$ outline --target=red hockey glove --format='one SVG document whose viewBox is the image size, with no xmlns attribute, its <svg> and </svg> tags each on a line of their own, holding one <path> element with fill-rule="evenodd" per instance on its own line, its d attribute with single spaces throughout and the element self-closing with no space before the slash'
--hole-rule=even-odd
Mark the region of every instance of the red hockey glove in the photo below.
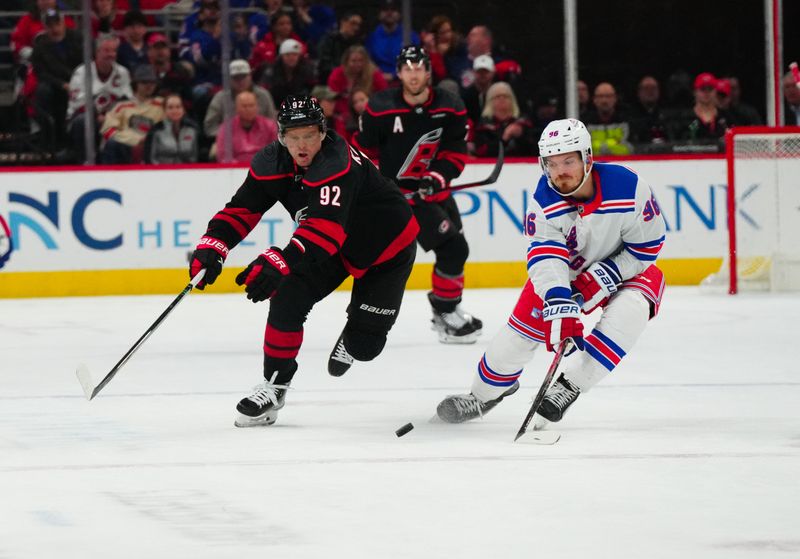
<svg viewBox="0 0 800 559">
<path fill-rule="evenodd" d="M 227 245 L 220 240 L 210 237 L 202 237 L 195 249 L 190 260 L 190 265 L 189 274 L 191 279 L 198 274 L 202 269 L 206 269 L 205 275 L 196 287 L 202 291 L 206 285 L 213 284 L 221 272 L 225 260 L 229 252 Z"/>
<path fill-rule="evenodd" d="M 618 291 L 617 285 L 619 282 L 619 277 L 615 271 L 608 265 L 599 262 L 593 264 L 585 271 L 575 278 L 572 284 L 573 295 L 585 314 L 591 313 L 596 308 L 604 303 L 611 296 Z"/>
<path fill-rule="evenodd" d="M 276 247 L 271 247 L 258 256 L 244 271 L 237 275 L 236 280 L 237 285 L 246 285 L 247 298 L 255 303 L 271 298 L 274 294 L 283 278 L 290 273 L 289 266 L 286 262 L 281 251 Z"/>
<path fill-rule="evenodd" d="M 444 197 L 439 195 L 446 193 L 447 185 L 443 176 L 438 173 L 430 172 L 421 177 L 418 184 L 418 192 L 421 199 L 431 201 L 438 201 Z"/>
<path fill-rule="evenodd" d="M 544 302 L 543 315 L 546 347 L 548 351 L 555 351 L 563 340 L 571 338 L 576 349 L 584 350 L 583 325 L 580 319 L 580 307 L 572 299 L 562 298 L 551 298 Z"/>
</svg>

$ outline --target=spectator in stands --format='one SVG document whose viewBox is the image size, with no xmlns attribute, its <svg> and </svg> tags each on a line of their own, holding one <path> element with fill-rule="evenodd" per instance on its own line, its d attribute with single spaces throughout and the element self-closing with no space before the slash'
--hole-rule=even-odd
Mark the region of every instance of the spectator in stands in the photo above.
<svg viewBox="0 0 800 559">
<path fill-rule="evenodd" d="M 154 68 L 158 77 L 158 86 L 156 95 L 165 98 L 172 93 L 180 95 L 185 103 L 191 100 L 191 90 L 192 74 L 188 67 L 188 63 L 173 61 L 172 54 L 167 37 L 160 33 L 153 33 L 147 37 L 147 60 Z"/>
<path fill-rule="evenodd" d="M 123 29 L 123 25 L 124 15 L 122 11 L 117 10 L 116 0 L 93 0 L 92 5 L 91 27 L 93 37 L 97 37 L 101 33 L 110 33 L 119 34 Z"/>
<path fill-rule="evenodd" d="M 259 114 L 273 120 L 276 116 L 276 109 L 274 101 L 269 91 L 262 87 L 254 84 L 250 64 L 245 60 L 233 60 L 229 65 L 231 91 L 227 94 L 234 102 L 239 93 L 246 91 L 253 92 L 257 100 Z M 216 137 L 219 128 L 224 119 L 224 101 L 226 92 L 221 90 L 215 94 L 206 113 L 203 125 L 204 134 L 208 137 Z"/>
<path fill-rule="evenodd" d="M 105 164 L 121 164 L 138 163 L 143 160 L 144 141 L 150 129 L 164 118 L 163 99 L 154 95 L 157 85 L 157 75 L 152 65 L 145 64 L 136 67 L 132 76 L 133 98 L 119 102 L 106 114 L 101 131 L 104 142 L 100 155 L 99 162 Z"/>
<path fill-rule="evenodd" d="M 630 139 L 635 144 L 659 144 L 667 141 L 667 126 L 660 102 L 660 84 L 653 76 L 643 76 L 637 87 L 637 101 L 633 106 L 630 113 L 631 130 Z"/>
<path fill-rule="evenodd" d="M 236 98 L 236 113 L 231 122 L 232 154 L 232 162 L 249 163 L 254 155 L 266 145 L 278 138 L 277 124 L 275 120 L 267 118 L 258 114 L 258 104 L 255 95 L 248 91 L 242 91 Z M 223 123 L 217 134 L 216 149 L 216 159 L 225 163 L 225 149 L 226 127 Z"/>
<path fill-rule="evenodd" d="M 45 32 L 36 37 L 31 58 L 32 68 L 38 82 L 35 90 L 34 103 L 34 116 L 41 126 L 51 148 L 56 151 L 65 144 L 66 126 L 66 116 L 70 79 L 74 70 L 83 61 L 82 38 L 76 30 L 67 28 L 64 16 L 57 10 L 48 10 L 44 16 Z"/>
<path fill-rule="evenodd" d="M 288 39 L 280 45 L 278 61 L 272 66 L 268 66 L 262 78 L 262 82 L 272 95 L 276 106 L 279 106 L 288 95 L 308 95 L 316 82 L 313 66 L 303 55 L 303 45 L 294 39 Z"/>
<path fill-rule="evenodd" d="M 476 128 L 474 140 L 475 146 L 475 155 L 482 157 L 496 157 L 498 153 L 498 145 L 501 140 L 507 156 L 529 156 L 533 154 L 533 145 L 539 138 L 532 138 L 532 122 L 522 114 L 515 95 L 510 85 L 505 82 L 497 82 L 489 88 L 486 105 L 482 113 L 482 117 Z"/>
<path fill-rule="evenodd" d="M 694 87 L 695 104 L 691 109 L 684 111 L 678 124 L 677 139 L 693 142 L 708 143 L 708 141 L 720 140 L 729 126 L 727 114 L 718 108 L 716 91 L 717 79 L 713 74 L 706 72 L 700 74 L 695 78 Z"/>
<path fill-rule="evenodd" d="M 221 85 L 222 80 L 221 71 L 222 50 L 220 41 L 221 35 L 221 22 L 219 4 L 205 3 L 201 10 L 200 27 L 191 34 L 190 39 L 189 50 L 184 53 L 184 59 L 193 65 L 195 71 L 192 83 L 192 107 L 195 115 L 202 121 L 209 102 Z"/>
<path fill-rule="evenodd" d="M 376 92 L 384 90 L 388 87 L 384 75 L 371 60 L 366 48 L 359 45 L 355 45 L 348 48 L 342 56 L 341 65 L 335 68 L 329 76 L 327 85 L 338 97 L 336 109 L 338 114 L 345 114 L 348 110 L 350 94 L 353 88 L 357 87 L 364 90 L 370 95 Z"/>
<path fill-rule="evenodd" d="M 784 107 L 784 117 L 786 125 L 796 126 L 800 126 L 800 89 L 791 72 L 785 74 L 782 81 L 785 104 Z"/>
<path fill-rule="evenodd" d="M 447 15 L 436 15 L 431 19 L 421 37 L 422 43 L 428 53 L 431 60 L 431 72 L 435 84 L 448 77 L 445 58 L 454 54 L 460 49 L 461 53 L 466 53 L 462 38 L 455 32 L 453 22 Z"/>
<path fill-rule="evenodd" d="M 497 61 L 493 55 L 493 39 L 492 34 L 488 27 L 484 25 L 476 25 L 468 32 L 466 40 L 466 51 L 463 56 L 449 58 L 447 63 L 448 69 L 448 75 L 456 81 L 463 90 L 470 86 L 474 82 L 475 76 L 473 67 L 475 59 L 481 56 L 487 56 L 491 57 L 495 63 L 495 73 L 497 69 L 496 64 Z"/>
<path fill-rule="evenodd" d="M 145 38 L 147 31 L 147 19 L 141 11 L 129 11 L 124 15 L 123 22 L 122 41 L 119 48 L 117 61 L 131 71 L 137 66 L 147 62 L 147 46 L 145 42 Z"/>
<path fill-rule="evenodd" d="M 40 33 L 44 31 L 44 16 L 47 11 L 57 9 L 57 0 L 36 0 L 34 8 L 21 17 L 13 29 L 10 36 L 11 42 L 11 47 L 15 57 L 18 62 L 23 62 L 29 59 L 31 54 L 35 37 Z M 66 16 L 65 21 L 67 28 L 75 28 L 75 22 L 70 18 Z"/>
<path fill-rule="evenodd" d="M 630 140 L 630 126 L 629 119 L 625 111 L 619 107 L 617 94 L 613 85 L 607 82 L 602 82 L 595 87 L 593 94 L 593 108 L 581 115 L 580 120 L 584 122 L 592 138 L 592 147 L 594 155 L 623 155 L 632 153 L 633 149 Z"/>
<path fill-rule="evenodd" d="M 337 101 L 338 95 L 327 86 L 323 85 L 317 85 L 312 89 L 311 96 L 316 98 L 319 102 L 326 120 L 327 130 L 333 130 L 338 134 L 346 138 L 347 133 L 345 120 L 341 113 L 336 111 Z"/>
<path fill-rule="evenodd" d="M 673 120 L 678 117 L 678 113 L 684 112 L 687 108 L 691 107 L 694 101 L 692 89 L 692 78 L 685 70 L 677 70 L 668 77 L 666 87 L 667 93 L 664 105 L 668 112 L 669 120 Z"/>
<path fill-rule="evenodd" d="M 84 136 L 86 125 L 86 103 L 93 102 L 95 112 L 95 131 L 98 132 L 104 121 L 106 113 L 120 100 L 133 98 L 130 82 L 130 75 L 127 69 L 116 62 L 119 41 L 114 35 L 100 34 L 95 40 L 95 50 L 94 59 L 88 70 L 92 75 L 92 94 L 88 96 L 84 86 L 86 67 L 82 64 L 76 68 L 71 77 L 69 88 L 70 97 L 67 113 L 68 122 L 67 127 L 71 147 L 74 151 L 78 162 L 84 162 L 86 158 Z M 100 135 L 95 134 L 95 145 Z"/>
<path fill-rule="evenodd" d="M 336 18 L 334 10 L 331 7 L 323 5 L 312 0 L 292 0 L 292 6 L 293 26 L 295 31 L 300 37 L 309 47 L 312 54 L 316 54 L 316 48 L 322 37 L 335 28 L 336 24 Z"/>
<path fill-rule="evenodd" d="M 364 111 L 369 100 L 369 94 L 361 88 L 356 87 L 351 92 L 350 97 L 349 110 L 345 120 L 346 138 L 349 142 L 353 135 L 359 128 L 359 124 L 360 116 Z"/>
<path fill-rule="evenodd" d="M 245 14 L 241 13 L 236 13 L 231 16 L 231 32 L 232 50 L 230 57 L 232 60 L 239 59 L 249 60 L 252 54 L 253 44 L 250 39 L 249 31 Z"/>
<path fill-rule="evenodd" d="M 191 60 L 190 47 L 193 35 L 203 27 L 203 23 L 205 19 L 219 20 L 220 16 L 220 9 L 219 0 L 201 0 L 197 10 L 189 14 L 184 21 L 179 35 L 178 44 L 178 55 L 181 59 Z"/>
<path fill-rule="evenodd" d="M 562 118 L 559 108 L 559 100 L 557 91 L 553 88 L 548 86 L 544 86 L 536 90 L 533 99 L 533 105 L 532 128 L 531 137 L 535 140 L 532 147 L 532 154 L 538 156 L 538 140 L 546 127 L 551 121 Z"/>
<path fill-rule="evenodd" d="M 757 110 L 752 106 L 741 101 L 741 87 L 738 78 L 733 77 L 719 79 L 716 87 L 718 106 L 728 114 L 730 126 L 747 126 L 762 125 L 763 121 Z"/>
<path fill-rule="evenodd" d="M 495 76 L 495 65 L 491 56 L 487 55 L 481 55 L 476 58 L 473 63 L 473 69 L 475 78 L 472 84 L 464 90 L 462 96 L 467 112 L 468 116 L 473 124 L 479 123 L 486 101 L 486 96 Z"/>
<path fill-rule="evenodd" d="M 147 164 L 167 164 L 194 163 L 198 161 L 199 147 L 199 131 L 196 124 L 187 117 L 181 97 L 175 94 L 170 94 L 165 98 L 164 119 L 152 127 L 146 136 L 144 151 L 144 159 Z"/>
<path fill-rule="evenodd" d="M 577 80 L 576 84 L 577 88 L 577 92 L 578 108 L 579 115 L 587 111 L 591 108 L 591 99 L 590 90 L 586 82 L 582 80 Z"/>
<path fill-rule="evenodd" d="M 378 18 L 379 24 L 368 36 L 365 43 L 369 55 L 384 75 L 385 81 L 390 82 L 396 77 L 396 58 L 403 46 L 403 29 L 401 23 L 400 6 L 398 0 L 381 0 Z M 417 32 L 411 31 L 410 35 L 411 43 L 415 45 L 421 44 Z"/>
<path fill-rule="evenodd" d="M 298 35 L 294 32 L 292 18 L 288 12 L 279 12 L 272 17 L 270 31 L 254 46 L 250 61 L 255 76 L 259 77 L 263 74 L 266 65 L 274 64 L 279 53 L 279 49 L 282 43 L 290 38 L 301 44 L 303 56 L 307 55 L 307 48 Z"/>
<path fill-rule="evenodd" d="M 328 78 L 334 67 L 338 66 L 345 51 L 351 46 L 363 44 L 362 32 L 363 18 L 357 12 L 347 11 L 340 17 L 338 30 L 328 33 L 320 42 L 318 48 L 319 59 L 317 68 L 319 81 L 323 83 L 327 83 Z"/>
<path fill-rule="evenodd" d="M 252 5 L 260 10 L 250 15 L 248 19 L 248 24 L 250 39 L 253 45 L 258 44 L 270 29 L 273 17 L 279 13 L 288 11 L 284 4 L 284 0 L 254 0 Z"/>
</svg>

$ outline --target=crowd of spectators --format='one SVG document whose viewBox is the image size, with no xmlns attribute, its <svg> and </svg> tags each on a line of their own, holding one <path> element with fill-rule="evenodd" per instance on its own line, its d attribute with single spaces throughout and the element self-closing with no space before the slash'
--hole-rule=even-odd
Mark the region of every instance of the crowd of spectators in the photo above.
<svg viewBox="0 0 800 559">
<path fill-rule="evenodd" d="M 16 23 L 11 39 L 16 61 L 25 69 L 21 97 L 28 115 L 59 162 L 83 163 L 87 103 L 94 103 L 97 162 L 113 164 L 186 162 L 224 160 L 247 161 L 257 149 L 276 137 L 275 109 L 288 94 L 313 94 L 321 101 L 331 128 L 349 138 L 357 128 L 358 118 L 372 93 L 396 86 L 395 57 L 404 43 L 399 1 L 381 0 L 375 25 L 367 27 L 366 10 L 350 9 L 337 13 L 327 5 L 309 0 L 231 0 L 229 92 L 222 91 L 222 22 L 219 0 L 140 0 L 137 4 L 149 14 L 129 8 L 128 0 L 93 0 L 92 33 L 95 46 L 90 70 L 83 66 L 81 36 L 67 0 L 35 0 L 32 9 Z M 717 77 L 707 72 L 694 76 L 678 71 L 662 84 L 652 75 L 643 76 L 631 96 L 622 95 L 613 82 L 578 83 L 579 115 L 592 134 L 594 152 L 599 155 L 717 150 L 727 127 L 763 123 L 757 110 L 744 102 L 737 77 Z M 552 85 L 528 83 L 523 68 L 496 43 L 488 25 L 476 25 L 462 34 L 456 22 L 444 15 L 436 15 L 422 29 L 410 31 L 411 42 L 425 46 L 431 57 L 433 82 L 461 95 L 471 123 L 467 144 L 473 156 L 495 156 L 500 142 L 510 156 L 536 156 L 538 135 L 550 121 L 564 115 L 563 97 Z M 787 122 L 800 122 L 800 93 L 790 75 L 784 83 Z M 162 22 L 184 12 L 181 30 L 171 35 Z M 83 76 L 91 71 L 93 91 L 87 96 Z M 230 123 L 224 121 L 227 100 L 235 109 Z M 225 151 L 226 134 L 231 134 L 233 154 Z"/>
</svg>

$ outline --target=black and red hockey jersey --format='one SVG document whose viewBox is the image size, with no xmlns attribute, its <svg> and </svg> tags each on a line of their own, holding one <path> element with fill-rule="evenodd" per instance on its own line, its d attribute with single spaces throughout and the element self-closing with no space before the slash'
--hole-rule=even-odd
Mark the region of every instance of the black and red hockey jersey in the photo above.
<svg viewBox="0 0 800 559">
<path fill-rule="evenodd" d="M 259 222 L 262 215 L 276 203 L 280 203 L 299 224 L 283 254 L 292 268 L 299 261 L 319 261 L 338 253 L 348 271 L 355 277 L 360 277 L 372 266 L 388 260 L 414 241 L 419 228 L 408 205 L 396 186 L 380 174 L 371 161 L 334 132 L 328 132 L 321 149 L 307 169 L 298 168 L 287 149 L 274 140 L 254 156 L 246 179 L 228 204 L 210 220 L 206 235 L 224 241 L 230 249 L 243 240 Z"/>
<path fill-rule="evenodd" d="M 437 174 L 444 179 L 446 185 L 461 174 L 465 165 L 467 151 L 466 147 L 467 119 L 465 106 L 460 98 L 441 88 L 430 88 L 429 100 L 422 105 L 411 106 L 404 100 L 401 87 L 385 90 L 371 96 L 360 121 L 360 128 L 353 139 L 354 145 L 370 154 L 377 152 L 380 170 L 383 175 L 396 181 L 403 192 L 416 191 L 418 179 L 425 174 Z"/>
</svg>

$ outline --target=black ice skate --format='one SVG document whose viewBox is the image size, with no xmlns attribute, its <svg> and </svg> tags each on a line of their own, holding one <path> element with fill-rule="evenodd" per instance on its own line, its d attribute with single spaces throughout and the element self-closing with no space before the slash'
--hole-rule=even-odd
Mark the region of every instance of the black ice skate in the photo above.
<svg viewBox="0 0 800 559">
<path fill-rule="evenodd" d="M 450 423 L 460 423 L 480 417 L 489 412 L 506 397 L 515 393 L 519 388 L 519 382 L 516 382 L 496 399 L 485 402 L 480 401 L 474 394 L 452 395 L 445 398 L 437 407 L 437 415 L 444 421 Z"/>
<path fill-rule="evenodd" d="M 266 380 L 262 383 L 255 386 L 251 395 L 244 398 L 236 405 L 239 415 L 235 421 L 235 427 L 245 427 L 266 426 L 274 424 L 277 418 L 278 411 L 284 407 L 286 394 L 289 385 L 278 385 Z"/>
<path fill-rule="evenodd" d="M 554 384 L 548 389 L 541 404 L 536 413 L 549 422 L 556 422 L 560 421 L 567 410 L 576 400 L 580 393 L 580 389 L 572 383 L 561 374 Z M 537 427 L 541 428 L 543 422 L 537 422 Z"/>
<path fill-rule="evenodd" d="M 450 344 L 471 344 L 476 342 L 478 337 L 482 332 L 482 321 L 463 311 L 458 303 L 454 308 L 450 302 L 452 310 L 448 312 L 443 310 L 444 304 L 431 293 L 427 294 L 432 307 L 433 316 L 432 321 L 432 329 L 437 332 L 440 342 Z"/>
<path fill-rule="evenodd" d="M 345 347 L 342 333 L 337 341 L 335 346 L 329 357 L 328 364 L 328 371 L 330 375 L 337 377 L 344 375 L 351 366 L 354 360 L 354 359 L 348 352 Z"/>
</svg>

